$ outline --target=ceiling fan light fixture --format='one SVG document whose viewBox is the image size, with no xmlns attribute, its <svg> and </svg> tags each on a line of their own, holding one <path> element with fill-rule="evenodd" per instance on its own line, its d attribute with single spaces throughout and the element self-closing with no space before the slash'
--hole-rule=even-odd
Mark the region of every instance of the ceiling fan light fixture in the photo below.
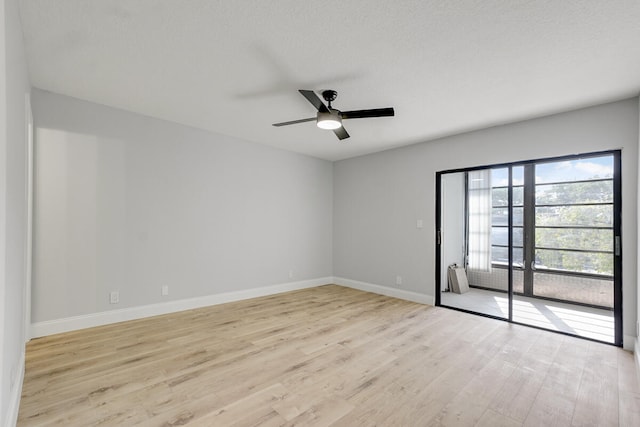
<svg viewBox="0 0 640 427">
<path fill-rule="evenodd" d="M 322 129 L 332 130 L 340 128 L 342 125 L 342 119 L 339 114 L 328 112 L 317 112 L 317 126 Z"/>
</svg>

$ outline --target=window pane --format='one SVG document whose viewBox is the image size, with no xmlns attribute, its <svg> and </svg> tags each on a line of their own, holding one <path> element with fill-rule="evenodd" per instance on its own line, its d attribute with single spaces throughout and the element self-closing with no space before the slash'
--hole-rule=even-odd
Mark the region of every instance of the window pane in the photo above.
<svg viewBox="0 0 640 427">
<path fill-rule="evenodd" d="M 558 250 L 550 250 L 536 249 L 535 263 L 537 268 L 541 269 L 546 268 L 587 273 L 592 273 L 609 275 L 613 275 L 613 254 L 590 253 L 574 252 Z"/>
<path fill-rule="evenodd" d="M 613 251 L 613 230 L 587 229 L 562 229 L 537 227 L 535 233 L 536 247 L 564 249 L 596 250 L 600 251 Z"/>
<path fill-rule="evenodd" d="M 613 155 L 608 155 L 599 157 L 592 157 L 580 159 L 545 163 L 540 163 L 535 165 L 535 184 L 559 182 L 565 182 L 605 178 L 613 178 Z"/>
<path fill-rule="evenodd" d="M 522 166 L 516 166 L 512 168 L 512 183 L 515 187 L 515 185 L 520 185 L 520 186 L 524 184 L 524 167 Z"/>
<path fill-rule="evenodd" d="M 509 208 L 492 208 L 492 225 L 508 225 Z M 514 207 L 513 210 L 513 225 L 519 226 L 523 225 L 523 208 Z"/>
<path fill-rule="evenodd" d="M 502 187 L 498 188 L 492 188 L 492 205 L 495 206 L 504 206 L 504 207 L 508 206 L 508 187 Z"/>
<path fill-rule="evenodd" d="M 496 262 L 501 263 L 508 264 L 508 248 L 504 247 L 498 247 L 492 246 L 492 262 Z M 523 249 L 515 247 L 513 249 L 513 261 L 514 265 L 523 265 Z"/>
<path fill-rule="evenodd" d="M 613 180 L 606 181 L 581 182 L 545 185 L 536 185 L 536 205 L 551 204 L 565 204 L 602 202 L 613 203 Z"/>
<path fill-rule="evenodd" d="M 491 183 L 492 187 L 504 186 L 508 186 L 508 168 L 498 168 L 496 169 L 491 169 Z"/>
<path fill-rule="evenodd" d="M 523 206 L 523 187 L 515 187 L 514 185 L 513 190 L 513 206 Z"/>
<path fill-rule="evenodd" d="M 501 245 L 508 246 L 508 227 L 492 227 L 491 234 L 491 245 Z M 520 227 L 513 227 L 513 245 L 523 247 L 523 229 Z"/>
<path fill-rule="evenodd" d="M 613 209 L 612 205 L 597 205 L 595 206 L 570 206 L 548 207 L 536 207 L 536 216 L 535 220 L 536 226 L 581 226 L 604 227 L 613 227 Z"/>
<path fill-rule="evenodd" d="M 491 170 L 492 174 L 492 187 L 498 187 L 502 186 L 506 187 L 508 184 L 508 168 L 496 168 Z M 512 185 L 517 186 L 522 186 L 524 183 L 524 166 L 514 166 L 512 169 Z"/>
<path fill-rule="evenodd" d="M 492 206 L 497 207 L 508 207 L 508 187 L 501 187 L 497 188 L 492 188 Z M 513 187 L 513 206 L 523 206 L 523 187 Z"/>
</svg>

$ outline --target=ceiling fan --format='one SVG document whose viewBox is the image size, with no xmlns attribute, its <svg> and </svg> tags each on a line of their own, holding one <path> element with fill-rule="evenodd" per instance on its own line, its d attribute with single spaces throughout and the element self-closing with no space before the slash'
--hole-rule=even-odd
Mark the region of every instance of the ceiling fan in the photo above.
<svg viewBox="0 0 640 427">
<path fill-rule="evenodd" d="M 342 140 L 351 137 L 342 125 L 342 120 L 360 118 L 367 118 L 395 116 L 393 107 L 388 108 L 370 109 L 364 110 L 342 111 L 332 108 L 331 102 L 335 100 L 338 93 L 334 90 L 324 90 L 321 95 L 327 103 L 326 106 L 314 92 L 310 90 L 298 90 L 318 111 L 316 117 L 314 117 L 272 124 L 277 127 L 306 122 L 312 121 L 316 121 L 319 128 L 332 130 L 339 139 Z"/>
</svg>

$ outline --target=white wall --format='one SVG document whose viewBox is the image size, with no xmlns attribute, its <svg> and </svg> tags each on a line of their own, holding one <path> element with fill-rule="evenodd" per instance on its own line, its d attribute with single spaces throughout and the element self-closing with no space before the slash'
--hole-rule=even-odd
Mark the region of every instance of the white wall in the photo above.
<svg viewBox="0 0 640 427">
<path fill-rule="evenodd" d="M 332 163 L 54 94 L 34 89 L 33 106 L 36 127 L 35 150 L 34 275 L 32 316 L 35 323 L 119 309 L 249 289 L 264 286 L 332 276 Z M 111 290 L 119 290 L 120 304 L 109 304 L 108 295 Z M 169 285 L 169 296 L 161 296 L 162 285 Z"/>
<path fill-rule="evenodd" d="M 441 180 L 441 203 L 442 207 L 441 224 L 441 289 L 444 290 L 447 286 L 447 281 L 448 267 L 454 263 L 460 266 L 464 266 L 465 218 L 464 202 L 465 200 L 465 173 L 455 173 L 442 175 Z"/>
<path fill-rule="evenodd" d="M 403 289 L 433 297 L 435 286 L 435 172 L 444 170 L 622 148 L 622 175 L 623 295 L 623 330 L 626 348 L 632 347 L 637 312 L 636 305 L 637 236 L 638 98 L 627 100 L 468 133 L 411 146 L 336 162 L 334 166 L 334 276 L 381 286 L 395 287 L 395 276 L 403 276 Z M 416 219 L 423 219 L 426 228 L 416 229 Z"/>
<path fill-rule="evenodd" d="M 4 273 L 6 269 L 6 253 L 7 247 L 6 228 L 7 206 L 6 170 L 7 164 L 7 116 L 7 83 L 6 78 L 7 74 L 6 65 L 6 30 L 0 32 L 0 130 L 2 130 L 0 134 L 0 273 L 0 306 L 4 310 L 0 317 L 0 422 L 4 426 L 8 409 L 10 384 L 9 379 L 5 372 L 10 363 L 10 353 L 10 349 L 5 342 L 6 324 L 4 309 L 6 305 L 6 277 Z M 0 3 L 0 21 L 6 26 L 5 1 Z"/>
<path fill-rule="evenodd" d="M 26 173 L 26 136 L 25 95 L 30 91 L 17 1 L 7 0 L 2 2 L 0 20 L 3 24 L 0 37 L 0 222 L 0 305 L 2 309 L 0 316 L 0 355 L 1 359 L 0 376 L 0 424 L 5 425 L 12 425 L 17 415 L 24 364 L 24 355 L 25 323 L 24 316 L 26 223 L 26 197 L 25 193 Z"/>
<path fill-rule="evenodd" d="M 635 354 L 635 358 L 638 369 L 638 374 L 640 379 L 640 339 L 638 336 L 640 325 L 638 322 L 640 322 L 640 292 L 637 292 L 636 321 L 635 334 L 628 333 L 636 336 L 634 350 Z M 637 213 L 636 221 L 640 223 L 640 197 L 637 197 L 636 201 L 638 210 Z M 638 251 L 638 261 L 636 266 L 640 271 L 640 251 Z M 640 247 L 640 229 L 637 236 L 638 247 Z M 640 116 L 639 118 L 639 134 L 638 143 L 640 147 Z M 640 192 L 640 173 L 638 177 L 639 181 L 638 187 Z M 638 99 L 639 104 L 638 108 L 640 112 L 640 96 Z M 638 163 L 640 166 L 640 157 Z M 640 156 L 640 149 L 639 154 Z"/>
</svg>

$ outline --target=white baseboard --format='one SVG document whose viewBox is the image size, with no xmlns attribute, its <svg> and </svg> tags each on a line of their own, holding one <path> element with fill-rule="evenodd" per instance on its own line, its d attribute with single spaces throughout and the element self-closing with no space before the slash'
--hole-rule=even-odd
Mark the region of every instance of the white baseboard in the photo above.
<svg viewBox="0 0 640 427">
<path fill-rule="evenodd" d="M 334 277 L 333 283 L 338 285 L 360 290 L 374 293 L 397 298 L 411 301 L 423 304 L 434 305 L 435 301 L 434 297 L 427 295 L 401 289 L 388 287 L 354 280 L 337 277 Z"/>
<path fill-rule="evenodd" d="M 30 326 L 30 334 L 33 338 L 109 324 L 198 308 L 258 297 L 314 287 L 332 283 L 334 277 L 321 278 L 280 284 L 224 293 L 147 305 L 114 310 L 34 323 Z"/>
<path fill-rule="evenodd" d="M 634 350 L 636 346 L 636 337 L 629 335 L 623 335 L 623 349 L 629 351 L 634 352 Z"/>
<path fill-rule="evenodd" d="M 636 338 L 635 339 L 635 344 L 633 352 L 634 352 L 634 357 L 636 364 L 636 373 L 638 377 L 638 381 L 640 382 L 640 337 Z"/>
<path fill-rule="evenodd" d="M 7 411 L 7 414 L 4 425 L 8 427 L 12 427 L 17 424 L 20 402 L 25 370 L 25 350 L 23 349 L 18 365 L 15 379 L 14 380 L 14 384 L 9 397 L 9 403 Z"/>
</svg>

